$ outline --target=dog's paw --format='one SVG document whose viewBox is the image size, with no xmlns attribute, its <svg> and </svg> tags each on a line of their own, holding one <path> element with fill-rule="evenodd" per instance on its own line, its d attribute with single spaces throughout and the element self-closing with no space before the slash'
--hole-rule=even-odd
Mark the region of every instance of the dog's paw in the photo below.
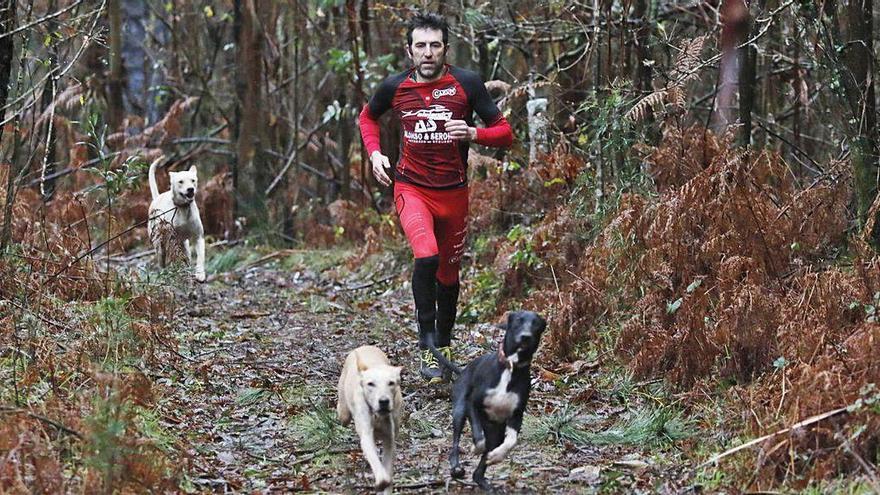
<svg viewBox="0 0 880 495">
<path fill-rule="evenodd" d="M 392 482 L 390 477 L 386 474 L 383 473 L 382 475 L 376 477 L 376 479 L 374 487 L 377 492 L 380 492 L 391 486 Z"/>
<path fill-rule="evenodd" d="M 195 274 L 195 278 L 198 282 L 202 283 L 206 281 L 206 275 L 204 271 L 196 271 Z"/>
<path fill-rule="evenodd" d="M 474 455 L 483 455 L 481 454 L 485 451 L 486 445 L 485 440 L 482 440 L 476 443 L 475 443 L 473 451 Z"/>
<path fill-rule="evenodd" d="M 489 452 L 487 456 L 487 461 L 486 461 L 488 465 L 492 465 L 496 464 L 500 462 L 505 458 L 507 453 L 502 447 L 498 447 Z"/>
<path fill-rule="evenodd" d="M 464 478 L 465 474 L 465 472 L 463 468 L 459 465 L 451 468 L 451 477 L 455 479 L 460 479 Z"/>
<path fill-rule="evenodd" d="M 484 491 L 490 493 L 496 493 L 495 487 L 487 481 L 488 480 L 484 477 L 477 478 L 476 475 L 473 479 L 476 484 Z"/>
</svg>

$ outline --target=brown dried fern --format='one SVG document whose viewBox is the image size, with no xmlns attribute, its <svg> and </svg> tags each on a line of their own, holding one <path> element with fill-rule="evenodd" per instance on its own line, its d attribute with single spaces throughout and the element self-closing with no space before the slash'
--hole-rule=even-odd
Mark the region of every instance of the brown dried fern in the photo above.
<svg viewBox="0 0 880 495">
<path fill-rule="evenodd" d="M 625 118 L 634 123 L 642 122 L 647 116 L 649 109 L 660 110 L 666 103 L 682 109 L 686 101 L 685 85 L 697 77 L 698 71 L 702 63 L 700 56 L 708 36 L 704 35 L 684 42 L 673 66 L 671 71 L 670 82 L 667 87 L 653 92 L 640 100 L 625 114 Z"/>
</svg>

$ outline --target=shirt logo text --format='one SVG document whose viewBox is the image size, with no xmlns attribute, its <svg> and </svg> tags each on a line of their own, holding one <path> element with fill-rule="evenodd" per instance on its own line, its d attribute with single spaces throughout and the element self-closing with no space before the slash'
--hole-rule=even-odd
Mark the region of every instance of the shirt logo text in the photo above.
<svg viewBox="0 0 880 495">
<path fill-rule="evenodd" d="M 434 99 L 438 99 L 443 96 L 454 96 L 456 93 L 456 89 L 453 85 L 449 87 L 444 89 L 435 89 L 432 94 Z"/>
</svg>

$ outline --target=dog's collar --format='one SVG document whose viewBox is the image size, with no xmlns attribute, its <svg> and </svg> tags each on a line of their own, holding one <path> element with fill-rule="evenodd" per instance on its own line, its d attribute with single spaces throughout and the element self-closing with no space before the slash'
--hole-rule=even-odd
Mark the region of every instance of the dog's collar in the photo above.
<svg viewBox="0 0 880 495">
<path fill-rule="evenodd" d="M 530 360 L 526 360 L 522 362 L 516 362 L 512 359 L 507 356 L 506 355 L 503 349 L 503 341 L 499 346 L 497 355 L 499 363 L 503 364 L 507 368 L 511 370 L 515 369 L 525 368 L 530 366 Z"/>
</svg>

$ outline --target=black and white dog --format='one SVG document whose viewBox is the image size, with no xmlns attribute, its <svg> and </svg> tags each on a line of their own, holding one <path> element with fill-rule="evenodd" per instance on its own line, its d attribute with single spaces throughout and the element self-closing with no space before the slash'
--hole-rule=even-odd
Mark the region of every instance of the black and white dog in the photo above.
<svg viewBox="0 0 880 495">
<path fill-rule="evenodd" d="M 473 481 L 485 490 L 493 489 L 485 477 L 487 466 L 498 463 L 504 459 L 517 442 L 531 387 L 530 364 L 547 324 L 542 317 L 532 311 L 516 311 L 509 314 L 506 324 L 501 326 L 506 330 L 504 340 L 497 352 L 486 354 L 476 359 L 462 370 L 457 367 L 438 351 L 434 354 L 443 365 L 460 375 L 453 386 L 452 394 L 453 440 L 449 458 L 452 478 L 463 478 L 464 470 L 460 464 L 460 439 L 466 418 L 470 423 L 476 453 L 482 455 L 473 475 Z"/>
</svg>

